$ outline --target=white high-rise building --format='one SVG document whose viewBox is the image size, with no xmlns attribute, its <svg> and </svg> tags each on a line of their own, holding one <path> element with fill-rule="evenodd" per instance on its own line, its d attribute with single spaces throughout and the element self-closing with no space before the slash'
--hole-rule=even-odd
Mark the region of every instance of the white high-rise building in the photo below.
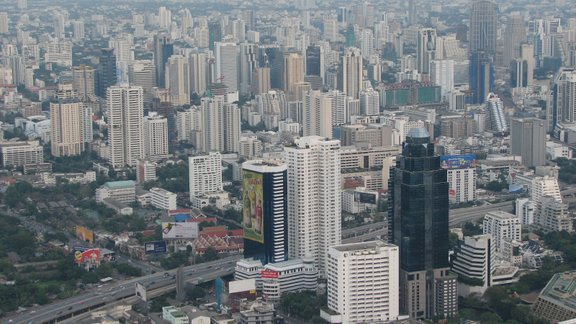
<svg viewBox="0 0 576 324">
<path fill-rule="evenodd" d="M 182 10 L 181 17 L 181 32 L 183 35 L 187 35 L 191 32 L 190 31 L 194 24 L 193 21 L 192 15 L 189 9 L 187 8 L 186 8 Z"/>
<path fill-rule="evenodd" d="M 157 161 L 168 157 L 169 150 L 168 135 L 168 123 L 166 117 L 153 113 L 151 113 L 144 118 L 145 152 L 147 158 L 153 161 Z"/>
<path fill-rule="evenodd" d="M 189 61 L 190 77 L 189 84 L 190 82 L 190 94 L 196 93 L 201 96 L 205 93 L 207 86 L 207 63 L 208 57 L 206 53 L 190 53 L 188 56 Z"/>
<path fill-rule="evenodd" d="M 211 152 L 207 155 L 189 157 L 189 178 L 190 198 L 191 202 L 195 196 L 196 197 L 212 192 L 218 192 L 223 190 L 222 175 L 222 160 L 220 152 Z"/>
<path fill-rule="evenodd" d="M 431 28 L 424 28 L 418 31 L 417 52 L 417 69 L 419 73 L 424 74 L 430 74 L 430 66 L 431 62 L 435 59 L 436 49 L 436 30 Z"/>
<path fill-rule="evenodd" d="M 9 17 L 7 12 L 0 12 L 0 33 L 5 34 L 9 32 Z"/>
<path fill-rule="evenodd" d="M 239 70 L 238 58 L 239 52 L 238 47 L 235 43 L 227 42 L 215 42 L 214 47 L 215 58 L 216 60 L 215 65 L 216 79 L 228 87 L 228 91 L 233 92 L 238 90 L 238 68 Z"/>
<path fill-rule="evenodd" d="M 317 90 L 309 91 L 305 96 L 303 108 L 303 136 L 312 136 L 314 135 L 328 138 L 332 138 L 332 99 L 328 96 Z"/>
<path fill-rule="evenodd" d="M 515 212 L 516 210 L 516 215 L 520 220 L 523 225 L 529 225 L 534 223 L 536 203 L 532 200 L 528 198 L 518 198 L 515 203 L 516 205 Z"/>
<path fill-rule="evenodd" d="M 367 28 L 362 31 L 361 47 L 362 55 L 365 60 L 368 60 L 373 53 L 374 51 L 374 35 L 372 30 Z"/>
<path fill-rule="evenodd" d="M 537 177 L 532 180 L 531 191 L 530 190 L 532 201 L 539 202 L 544 196 L 549 196 L 560 202 L 562 201 L 562 197 L 559 189 L 558 180 L 554 177 L 545 176 L 543 177 Z"/>
<path fill-rule="evenodd" d="M 360 113 L 365 116 L 379 115 L 380 111 L 380 99 L 379 92 L 370 87 L 370 88 L 360 92 Z"/>
<path fill-rule="evenodd" d="M 485 234 L 484 235 L 466 236 L 456 249 L 455 258 L 452 264 L 452 270 L 460 276 L 464 276 L 468 278 L 478 279 L 483 281 L 482 289 L 483 291 L 492 285 L 492 273 L 495 263 L 495 247 L 491 235 Z"/>
<path fill-rule="evenodd" d="M 109 127 L 108 140 L 110 151 L 109 157 L 111 165 L 115 168 L 122 168 L 127 165 L 132 166 L 136 164 L 137 160 L 144 158 L 145 154 L 144 147 L 143 114 L 143 92 L 141 87 L 133 86 L 128 87 L 112 86 L 107 89 L 108 123 Z"/>
<path fill-rule="evenodd" d="M 239 77 L 240 87 L 239 91 L 241 95 L 250 94 L 253 81 L 253 72 L 258 66 L 258 61 L 257 56 L 258 52 L 258 48 L 257 44 L 244 42 L 240 44 L 239 65 Z"/>
<path fill-rule="evenodd" d="M 441 92 L 443 96 L 453 91 L 454 87 L 454 60 L 435 60 L 430 63 L 430 78 L 432 82 L 436 85 L 441 86 Z"/>
<path fill-rule="evenodd" d="M 476 200 L 476 167 L 471 167 L 469 168 L 460 168 L 448 169 L 449 196 L 450 202 L 455 203 L 471 202 Z"/>
<path fill-rule="evenodd" d="M 171 25 L 172 21 L 171 11 L 165 7 L 163 6 L 159 8 L 158 20 L 158 24 L 161 29 L 169 30 Z"/>
<path fill-rule="evenodd" d="M 353 100 L 352 97 L 348 96 L 343 92 L 338 90 L 331 90 L 324 94 L 332 99 L 332 125 L 342 125 L 350 122 L 350 116 L 352 115 L 350 109 L 350 101 Z M 359 113 L 359 108 L 357 113 Z"/>
<path fill-rule="evenodd" d="M 172 55 L 168 60 L 166 67 L 166 74 L 165 78 L 166 82 L 166 86 L 169 92 L 170 102 L 174 105 L 179 106 L 189 104 L 190 100 L 189 69 L 188 64 L 188 60 L 184 57 L 180 55 Z"/>
<path fill-rule="evenodd" d="M 156 68 L 152 60 L 136 60 L 138 61 L 133 61 L 131 65 L 129 65 L 129 83 L 134 86 L 138 86 L 142 87 L 144 100 L 146 102 L 152 101 L 152 94 L 153 88 L 157 86 L 156 73 Z"/>
<path fill-rule="evenodd" d="M 284 152 L 288 170 L 288 243 L 289 257 L 294 258 L 312 257 L 315 261 L 320 274 L 324 274 L 327 266 L 326 257 L 329 247 L 338 245 L 341 241 L 341 195 L 340 140 L 331 140 L 317 136 L 297 138 L 294 146 L 286 147 Z"/>
<path fill-rule="evenodd" d="M 328 307 L 332 312 L 321 311 L 321 316 L 330 323 L 386 323 L 397 320 L 399 313 L 399 248 L 395 245 L 381 241 L 366 242 L 347 244 L 330 247 L 328 252 L 326 273 L 327 281 Z"/>
<path fill-rule="evenodd" d="M 342 89 L 347 95 L 352 97 L 355 99 L 359 99 L 359 94 L 362 89 L 363 74 L 362 65 L 362 56 L 360 50 L 357 48 L 347 48 L 342 59 Z"/>
<path fill-rule="evenodd" d="M 194 142 L 198 132 L 202 131 L 202 125 L 203 121 L 202 114 L 201 110 L 196 107 L 191 108 L 183 111 L 178 111 L 176 115 L 177 137 L 178 141 L 183 141 Z M 197 150 L 201 150 L 202 148 L 196 147 Z"/>
<path fill-rule="evenodd" d="M 505 244 L 505 242 L 510 242 L 514 240 L 521 241 L 522 228 L 520 220 L 513 214 L 502 211 L 494 211 L 486 214 L 483 223 L 483 234 L 489 234 L 492 236 L 496 252 L 502 252 Z"/>
<path fill-rule="evenodd" d="M 84 106 L 80 101 L 68 102 L 50 103 L 50 131 L 51 151 L 52 155 L 57 157 L 66 156 L 76 156 L 81 154 L 84 150 L 84 125 L 85 121 L 83 112 Z"/>
<path fill-rule="evenodd" d="M 202 98 L 201 107 L 203 122 L 202 127 L 202 135 L 204 142 L 203 151 L 238 152 L 241 129 L 241 113 L 236 104 L 226 104 L 224 96 L 215 96 L 211 98 Z"/>
<path fill-rule="evenodd" d="M 71 22 L 72 27 L 73 31 L 73 40 L 76 41 L 81 41 L 84 39 L 85 35 L 85 29 L 84 22 L 80 20 L 76 20 Z"/>
<path fill-rule="evenodd" d="M 536 224 L 546 231 L 560 231 L 573 232 L 573 219 L 568 210 L 568 205 L 561 202 L 550 196 L 544 196 L 537 203 L 536 211 L 534 219 Z"/>
</svg>

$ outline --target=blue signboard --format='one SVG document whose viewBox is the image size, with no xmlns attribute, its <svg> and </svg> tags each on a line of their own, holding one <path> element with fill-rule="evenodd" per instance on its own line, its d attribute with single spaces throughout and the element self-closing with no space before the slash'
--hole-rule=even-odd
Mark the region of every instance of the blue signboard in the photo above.
<svg viewBox="0 0 576 324">
<path fill-rule="evenodd" d="M 464 154 L 462 155 L 449 155 L 441 156 L 441 167 L 444 169 L 453 169 L 476 168 L 476 154 Z"/>
<path fill-rule="evenodd" d="M 149 242 L 145 243 L 145 254 L 159 254 L 166 253 L 167 251 L 167 246 L 165 241 L 157 241 L 155 242 Z"/>
</svg>

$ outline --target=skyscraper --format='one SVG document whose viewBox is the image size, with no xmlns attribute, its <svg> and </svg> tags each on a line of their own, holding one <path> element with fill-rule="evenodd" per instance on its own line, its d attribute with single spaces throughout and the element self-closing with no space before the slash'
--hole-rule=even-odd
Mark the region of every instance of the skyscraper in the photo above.
<svg viewBox="0 0 576 324">
<path fill-rule="evenodd" d="M 576 123 L 576 68 L 561 68 L 558 72 L 554 80 L 553 89 L 553 125 L 556 131 L 559 125 L 564 124 Z"/>
<path fill-rule="evenodd" d="M 202 131 L 204 142 L 203 150 L 207 152 L 211 151 L 234 152 L 238 152 L 238 143 L 240 139 L 240 127 L 241 123 L 240 114 L 240 109 L 234 104 L 225 103 L 224 96 L 215 96 L 213 97 L 202 98 L 201 105 L 202 116 L 203 120 Z"/>
<path fill-rule="evenodd" d="M 228 42 L 215 42 L 214 54 L 216 59 L 215 73 L 216 77 L 219 81 L 227 86 L 230 92 L 238 91 L 238 70 L 239 66 L 238 61 L 239 51 L 236 43 Z"/>
<path fill-rule="evenodd" d="M 492 92 L 494 85 L 494 71 L 493 60 L 489 57 L 487 53 L 479 51 L 481 52 L 474 52 L 470 54 L 469 71 L 469 88 L 471 92 L 470 103 L 475 104 L 483 104 L 489 93 Z"/>
<path fill-rule="evenodd" d="M 352 97 L 355 99 L 359 99 L 359 93 L 362 89 L 363 74 L 362 71 L 362 57 L 359 48 L 347 48 L 342 59 L 342 89 L 347 95 Z"/>
<path fill-rule="evenodd" d="M 111 165 L 115 168 L 122 168 L 127 165 L 132 166 L 136 164 L 137 160 L 144 158 L 145 154 L 144 148 L 143 119 L 143 96 L 141 87 L 133 86 L 127 87 L 113 86 L 108 88 L 107 93 L 108 115 L 108 123 L 109 127 L 108 140 L 110 151 L 109 157 Z"/>
<path fill-rule="evenodd" d="M 472 6 L 470 20 L 470 43 L 469 47 L 470 53 L 481 51 L 485 52 L 493 60 L 496 53 L 496 49 L 498 21 L 497 5 L 489 0 L 482 0 L 480 1 L 473 1 Z"/>
<path fill-rule="evenodd" d="M 290 258 L 299 258 L 312 257 L 320 273 L 323 276 L 327 268 L 326 256 L 329 248 L 340 244 L 341 238 L 341 225 L 340 140 L 330 140 L 317 136 L 310 136 L 296 139 L 294 146 L 285 147 L 285 160 L 288 166 L 288 250 Z"/>
<path fill-rule="evenodd" d="M 88 66 L 82 65 L 73 68 L 72 72 L 73 78 L 73 85 L 74 89 L 78 91 L 78 96 L 85 101 L 91 97 L 95 95 L 95 86 L 96 74 L 94 68 Z"/>
<path fill-rule="evenodd" d="M 240 44 L 239 67 L 240 65 L 239 72 L 240 94 L 247 95 L 251 93 L 251 86 L 254 81 L 253 78 L 253 73 L 258 65 L 257 56 L 257 52 L 258 46 L 255 44 L 244 42 Z"/>
<path fill-rule="evenodd" d="M 154 36 L 154 64 L 156 67 L 156 78 L 157 82 L 160 87 L 165 87 L 165 66 L 168 61 L 168 59 L 173 53 L 173 46 L 171 38 L 169 34 L 161 33 Z"/>
<path fill-rule="evenodd" d="M 496 133 L 504 133 L 509 131 L 508 124 L 506 117 L 504 113 L 503 102 L 496 94 L 490 93 L 486 99 L 485 107 L 486 115 L 486 126 L 485 130 L 490 131 Z"/>
<path fill-rule="evenodd" d="M 287 210 L 288 206 L 287 195 L 287 168 L 286 164 L 274 161 L 252 160 L 243 163 L 243 213 L 244 241 L 244 257 L 259 259 L 264 264 L 286 261 L 288 256 L 288 245 Z"/>
<path fill-rule="evenodd" d="M 77 100 L 69 100 L 56 103 L 50 103 L 50 130 L 51 154 L 56 157 L 67 156 L 73 156 L 80 155 L 84 150 L 84 139 L 83 135 L 85 122 L 83 114 L 83 104 Z"/>
<path fill-rule="evenodd" d="M 303 111 L 303 119 L 302 128 L 304 136 L 310 136 L 314 135 L 328 138 L 332 138 L 332 99 L 327 95 L 320 92 L 321 91 L 314 90 L 307 93 L 304 98 Z"/>
<path fill-rule="evenodd" d="M 376 115 L 380 114 L 380 101 L 379 92 L 370 87 L 370 88 L 360 92 L 360 113 L 365 116 Z"/>
<path fill-rule="evenodd" d="M 282 82 L 283 86 L 282 88 L 286 93 L 290 101 L 294 101 L 298 100 L 297 95 L 297 89 L 298 85 L 304 82 L 305 71 L 305 67 L 304 58 L 301 53 L 293 52 L 287 52 L 283 54 L 283 77 Z"/>
<path fill-rule="evenodd" d="M 144 117 L 144 145 L 146 158 L 152 161 L 156 161 L 167 158 L 169 153 L 168 132 L 168 122 L 166 117 L 151 112 L 148 116 Z"/>
<path fill-rule="evenodd" d="M 188 63 L 188 59 L 180 55 L 172 55 L 168 60 L 166 67 L 166 75 L 165 77 L 166 87 L 169 91 L 170 101 L 173 105 L 178 106 L 189 104 L 190 100 L 190 88 L 189 81 L 190 73 Z"/>
<path fill-rule="evenodd" d="M 104 98 L 106 95 L 107 88 L 117 84 L 116 65 L 116 57 L 114 54 L 113 49 L 109 48 L 105 48 L 100 51 L 98 70 L 98 80 L 97 87 L 96 91 L 97 95 Z"/>
<path fill-rule="evenodd" d="M 129 65 L 129 81 L 130 85 L 142 87 L 143 91 L 144 102 L 148 102 L 152 101 L 152 92 L 153 88 L 157 86 L 156 77 L 156 69 L 152 60 L 136 60 L 138 61 L 133 61 L 131 65 Z"/>
<path fill-rule="evenodd" d="M 415 318 L 449 317 L 457 314 L 457 299 L 456 278 L 449 274 L 448 251 L 449 238 L 448 217 L 449 205 L 447 171 L 441 168 L 439 156 L 435 154 L 434 146 L 427 131 L 422 128 L 413 128 L 408 133 L 402 148 L 402 155 L 398 156 L 396 165 L 391 171 L 389 189 L 389 210 L 388 214 L 389 230 L 389 240 L 400 247 L 400 312 Z"/>
<path fill-rule="evenodd" d="M 509 64 L 514 58 L 519 58 L 521 54 L 520 50 L 522 43 L 526 42 L 526 32 L 524 24 L 524 20 L 523 16 L 519 15 L 510 15 L 508 19 L 503 39 L 504 43 L 504 47 L 503 60 L 505 65 Z"/>
<path fill-rule="evenodd" d="M 195 93 L 200 96 L 204 94 L 206 90 L 207 86 L 207 62 L 208 58 L 206 53 L 197 52 L 199 53 L 190 53 L 188 57 L 189 58 L 190 80 L 190 93 L 193 94 Z"/>
<path fill-rule="evenodd" d="M 418 31 L 417 50 L 417 69 L 419 73 L 426 74 L 430 74 L 430 66 L 431 62 L 435 59 L 436 51 L 436 30 L 431 28 L 423 28 Z"/>
<path fill-rule="evenodd" d="M 511 122 L 510 130 L 511 140 L 511 154 L 522 156 L 522 164 L 528 167 L 534 167 L 544 165 L 546 161 L 546 136 L 547 130 L 546 121 L 542 119 L 530 118 L 514 118 Z"/>
<path fill-rule="evenodd" d="M 430 65 L 430 80 L 436 85 L 441 86 L 441 92 L 443 96 L 444 96 L 453 91 L 454 87 L 454 60 L 433 60 Z"/>
</svg>

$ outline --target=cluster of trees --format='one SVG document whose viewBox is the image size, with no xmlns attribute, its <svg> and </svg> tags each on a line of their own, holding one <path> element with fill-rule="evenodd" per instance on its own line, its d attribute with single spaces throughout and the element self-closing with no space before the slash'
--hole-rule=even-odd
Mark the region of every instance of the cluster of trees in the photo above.
<svg viewBox="0 0 576 324">
<path fill-rule="evenodd" d="M 0 259 L 6 258 L 9 252 L 15 252 L 24 262 L 32 259 L 36 250 L 37 244 L 35 237 L 31 232 L 24 228 L 20 227 L 20 221 L 16 218 L 4 215 L 0 215 Z"/>
<path fill-rule="evenodd" d="M 319 311 L 321 307 L 326 307 L 327 303 L 327 295 L 317 295 L 313 292 L 307 291 L 303 292 L 298 292 L 283 294 L 280 304 L 280 307 L 284 314 L 302 319 L 316 324 L 326 322 L 319 316 Z"/>
<path fill-rule="evenodd" d="M 157 175 L 158 179 L 155 181 L 150 181 L 144 184 L 144 189 L 148 190 L 153 187 L 159 187 L 169 191 L 177 193 L 182 192 L 187 192 L 189 189 L 189 172 L 187 163 L 179 163 L 181 164 L 168 165 L 157 168 Z"/>
<path fill-rule="evenodd" d="M 566 183 L 571 184 L 575 184 L 576 182 L 576 161 L 571 160 L 564 158 L 559 158 L 557 159 L 556 160 L 557 164 L 560 168 L 559 173 L 559 180 Z"/>
<path fill-rule="evenodd" d="M 162 267 L 167 270 L 173 269 L 177 268 L 181 266 L 187 266 L 192 264 L 191 259 L 193 258 L 194 263 L 198 264 L 199 263 L 207 262 L 217 260 L 219 259 L 219 255 L 216 249 L 212 247 L 208 248 L 203 255 L 199 255 L 195 256 L 192 255 L 192 247 L 188 246 L 186 251 L 178 251 L 165 258 L 160 261 Z"/>
<path fill-rule="evenodd" d="M 142 270 L 133 266 L 129 264 L 123 263 L 114 263 L 113 266 L 118 272 L 120 274 L 122 274 L 127 276 L 138 277 L 142 275 Z"/>
</svg>

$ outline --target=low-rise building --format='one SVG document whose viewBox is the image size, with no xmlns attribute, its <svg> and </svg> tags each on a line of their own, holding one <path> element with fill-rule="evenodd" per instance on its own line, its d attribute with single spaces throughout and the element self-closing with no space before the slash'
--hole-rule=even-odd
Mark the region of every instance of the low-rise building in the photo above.
<svg viewBox="0 0 576 324">
<path fill-rule="evenodd" d="M 0 160 L 2 164 L 1 166 L 5 168 L 10 166 L 15 167 L 31 164 L 38 164 L 44 162 L 43 146 L 37 141 L 4 141 L 0 143 Z"/>
<path fill-rule="evenodd" d="M 546 286 L 541 292 L 533 306 L 532 311 L 535 316 L 550 322 L 554 322 L 563 321 L 576 318 L 576 271 L 571 272 L 557 273 L 550 280 Z"/>
<path fill-rule="evenodd" d="M 162 318 L 168 321 L 172 324 L 190 324 L 190 320 L 186 314 L 179 309 L 173 306 L 166 306 L 162 308 Z"/>
<path fill-rule="evenodd" d="M 102 202 L 106 199 L 112 199 L 125 204 L 128 204 L 136 200 L 135 187 L 135 182 L 131 180 L 127 180 L 121 181 L 108 182 L 101 186 L 100 188 L 96 189 L 96 202 Z"/>
<path fill-rule="evenodd" d="M 166 210 L 173 210 L 177 209 L 177 195 L 167 190 L 160 188 L 154 187 L 149 190 L 151 194 L 151 205 L 159 209 Z"/>
</svg>

